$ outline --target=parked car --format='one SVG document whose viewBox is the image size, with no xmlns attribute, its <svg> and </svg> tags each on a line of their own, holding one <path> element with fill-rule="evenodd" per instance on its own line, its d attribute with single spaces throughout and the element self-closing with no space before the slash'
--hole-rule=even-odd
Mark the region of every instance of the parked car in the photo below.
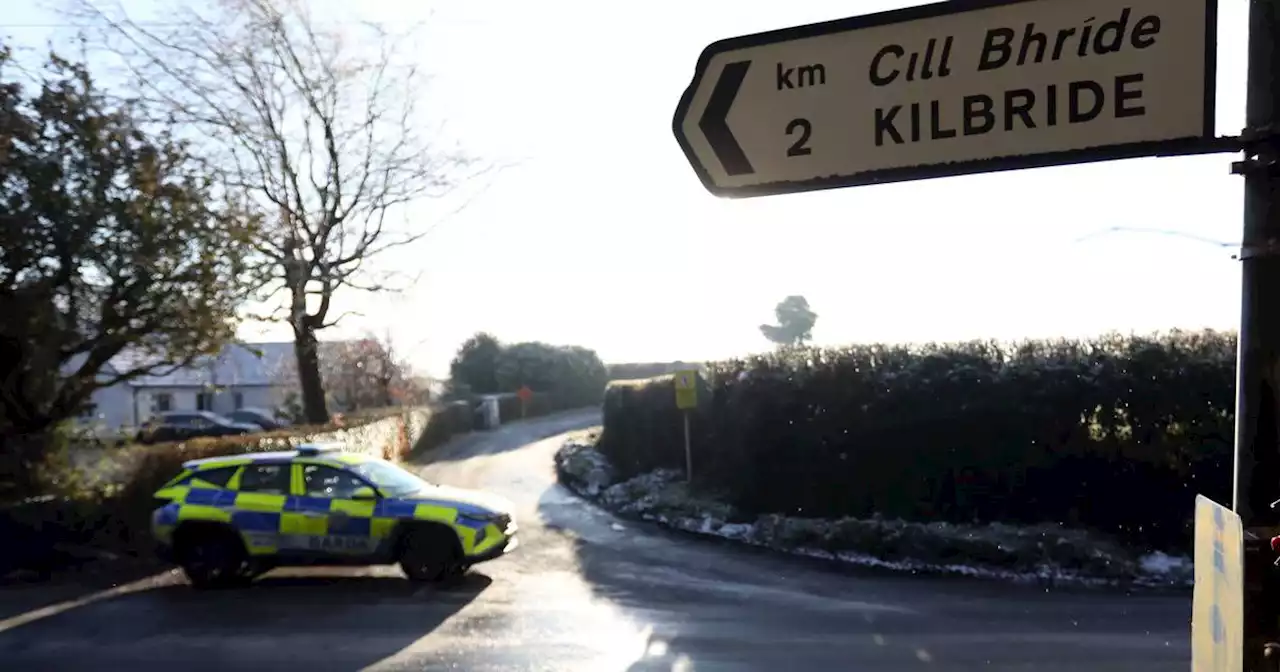
<svg viewBox="0 0 1280 672">
<path fill-rule="evenodd" d="M 256 425 L 266 431 L 273 431 L 287 426 L 291 423 L 276 412 L 260 408 L 242 408 L 227 414 L 226 417 L 235 422 Z"/>
<path fill-rule="evenodd" d="M 185 440 L 200 437 L 210 437 L 248 434 L 262 431 L 258 425 L 241 423 L 208 411 L 180 411 L 163 413 L 144 423 L 135 438 L 140 443 L 146 444 Z"/>
</svg>

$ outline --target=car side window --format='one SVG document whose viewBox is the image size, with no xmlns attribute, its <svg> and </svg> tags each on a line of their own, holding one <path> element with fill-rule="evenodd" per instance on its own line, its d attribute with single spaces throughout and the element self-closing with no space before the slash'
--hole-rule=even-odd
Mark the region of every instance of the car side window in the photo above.
<svg viewBox="0 0 1280 672">
<path fill-rule="evenodd" d="M 241 474 L 239 488 L 240 492 L 250 492 L 266 494 L 288 495 L 290 491 L 290 464 L 247 464 Z"/>
<path fill-rule="evenodd" d="M 219 487 L 226 487 L 228 483 L 237 470 L 237 467 L 221 467 L 195 472 L 186 478 L 182 484 L 186 484 L 197 480 L 206 482 Z"/>
<path fill-rule="evenodd" d="M 186 414 L 169 415 L 165 420 L 165 424 L 177 427 L 200 429 L 208 425 L 201 416 Z"/>
<path fill-rule="evenodd" d="M 307 496 L 342 499 L 351 497 L 358 488 L 369 487 L 367 483 L 345 471 L 321 465 L 304 465 L 303 470 L 304 489 Z"/>
</svg>

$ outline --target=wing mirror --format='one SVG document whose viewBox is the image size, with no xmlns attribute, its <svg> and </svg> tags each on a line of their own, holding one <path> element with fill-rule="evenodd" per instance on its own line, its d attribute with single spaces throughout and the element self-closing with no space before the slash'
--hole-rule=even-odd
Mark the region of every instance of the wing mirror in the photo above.
<svg viewBox="0 0 1280 672">
<path fill-rule="evenodd" d="M 378 499 L 378 493 L 371 487 L 366 486 L 364 487 L 360 487 L 354 490 L 351 497 L 354 500 L 374 500 Z"/>
</svg>

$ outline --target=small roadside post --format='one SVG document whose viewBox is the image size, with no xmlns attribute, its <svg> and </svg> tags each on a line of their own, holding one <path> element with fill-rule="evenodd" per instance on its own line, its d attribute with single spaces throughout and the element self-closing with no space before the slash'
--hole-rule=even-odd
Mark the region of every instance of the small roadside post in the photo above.
<svg viewBox="0 0 1280 672">
<path fill-rule="evenodd" d="M 692 482 L 692 465 L 690 419 L 690 412 L 697 407 L 697 388 L 698 372 L 694 370 L 682 370 L 675 373 L 675 385 L 676 405 L 682 412 L 684 443 L 686 462 L 686 477 L 688 481 Z"/>
<path fill-rule="evenodd" d="M 522 385 L 520 389 L 516 392 L 520 402 L 521 419 L 525 419 L 527 412 L 527 405 L 533 394 L 531 389 L 526 385 Z"/>
</svg>

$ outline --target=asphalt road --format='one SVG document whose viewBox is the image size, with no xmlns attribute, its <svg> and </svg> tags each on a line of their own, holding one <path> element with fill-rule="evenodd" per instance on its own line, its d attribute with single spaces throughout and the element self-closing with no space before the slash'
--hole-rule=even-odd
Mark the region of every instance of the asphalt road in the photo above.
<svg viewBox="0 0 1280 672">
<path fill-rule="evenodd" d="M 1190 596 L 1140 596 L 1016 587 L 981 581 L 925 578 L 864 571 L 835 571 L 821 563 L 695 539 L 616 519 L 576 499 L 555 483 L 551 458 L 559 442 L 545 437 L 599 422 L 598 412 L 580 412 L 507 426 L 495 432 L 464 437 L 440 450 L 422 471 L 435 482 L 494 490 L 517 502 L 523 545 L 512 555 L 475 568 L 461 585 L 445 590 L 411 585 L 393 568 L 276 571 L 246 590 L 206 593 L 192 591 L 174 571 L 101 590 L 76 584 L 0 588 L 0 669 L 5 670 L 519 670 L 843 670 L 883 672 L 930 670 L 1142 672 L 1188 668 Z"/>
</svg>

